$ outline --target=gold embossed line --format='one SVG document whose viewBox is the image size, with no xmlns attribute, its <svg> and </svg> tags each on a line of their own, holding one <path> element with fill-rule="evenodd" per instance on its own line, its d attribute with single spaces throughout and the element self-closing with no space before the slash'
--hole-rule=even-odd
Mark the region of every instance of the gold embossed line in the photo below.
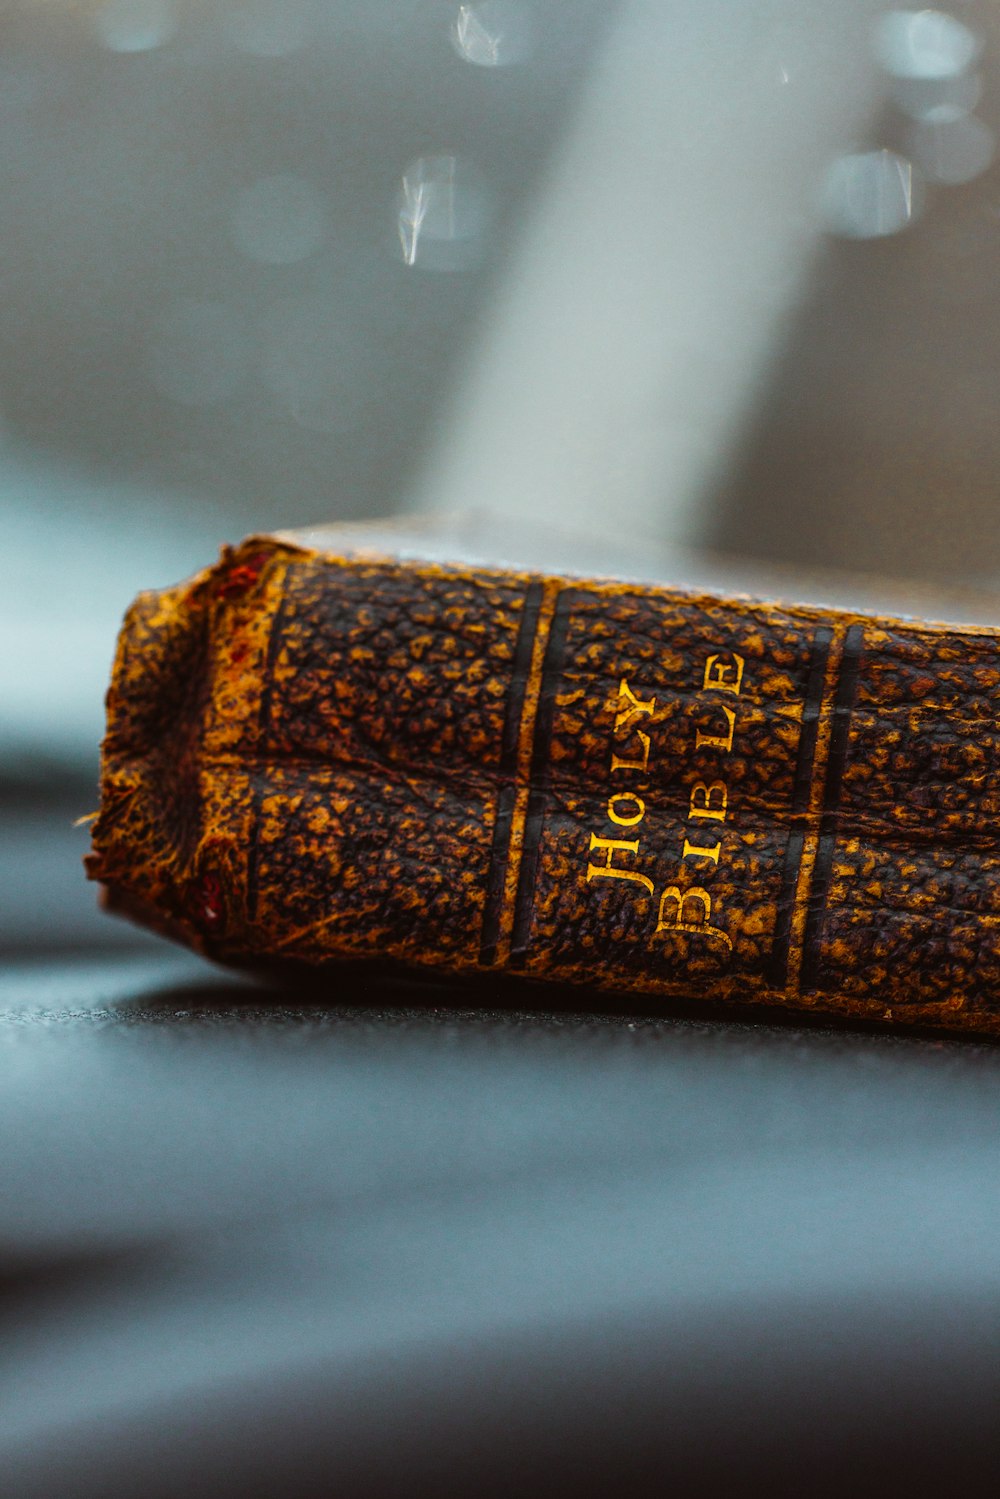
<svg viewBox="0 0 1000 1499">
<path fill-rule="evenodd" d="M 802 976 L 810 898 L 822 833 L 827 793 L 828 772 L 837 701 L 840 688 L 846 641 L 853 629 L 845 626 L 836 630 L 830 646 L 821 701 L 807 812 L 807 826 L 796 886 L 791 928 L 786 989 L 788 997 L 808 1001 L 809 995 L 802 995 Z"/>
<path fill-rule="evenodd" d="M 555 581 L 548 581 L 543 585 L 518 731 L 514 788 L 506 863 L 504 868 L 497 937 L 491 960 L 499 967 L 507 963 L 510 953 L 524 847 L 525 829 L 531 786 L 531 772 L 536 723 L 543 679 L 546 656 L 560 584 Z"/>
<path fill-rule="evenodd" d="M 817 849 L 806 905 L 806 916 L 799 983 L 799 994 L 808 998 L 809 993 L 822 986 L 821 965 L 821 944 L 827 905 L 833 878 L 843 782 L 849 754 L 851 721 L 861 673 L 864 648 L 864 626 L 859 623 L 850 626 L 846 631 L 835 700 L 833 707 Z"/>
</svg>

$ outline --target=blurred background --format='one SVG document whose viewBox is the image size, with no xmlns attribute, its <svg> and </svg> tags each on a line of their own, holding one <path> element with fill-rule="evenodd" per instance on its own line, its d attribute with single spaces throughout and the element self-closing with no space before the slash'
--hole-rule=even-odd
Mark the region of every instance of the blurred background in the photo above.
<svg viewBox="0 0 1000 1499">
<path fill-rule="evenodd" d="M 188 574 L 249 530 L 439 508 L 538 518 L 584 533 L 790 562 L 991 585 L 1000 563 L 995 504 L 1000 188 L 994 159 L 1000 94 L 994 6 L 957 1 L 950 11 L 889 11 L 877 0 L 764 0 L 742 7 L 725 0 L 482 0 L 398 0 L 390 6 L 323 0 L 5 0 L 0 15 L 0 191 L 4 203 L 0 316 L 0 486 L 4 547 L 1 761 L 6 779 L 92 775 L 114 627 L 134 591 Z"/>
<path fill-rule="evenodd" d="M 1000 212 L 1000 22 L 994 5 L 957 0 L 948 11 L 887 9 L 882 0 L 616 0 L 393 0 L 4 0 L 0 12 L 0 511 L 6 567 L 0 598 L 0 784 L 6 816 L 4 944 L 55 940 L 44 908 L 53 879 L 64 892 L 63 937 L 110 940 L 66 857 L 68 817 L 92 810 L 103 695 L 118 620 L 136 590 L 177 580 L 253 529 L 438 510 L 499 516 L 508 536 L 539 520 L 590 539 L 594 566 L 621 567 L 624 542 L 640 557 L 682 547 L 810 569 L 837 568 L 992 589 L 1000 568 L 996 507 Z M 60 807 L 40 832 L 31 801 Z M 14 836 L 30 813 L 29 844 Z"/>
<path fill-rule="evenodd" d="M 950 11 L 890 11 L 878 0 L 698 0 L 481 0 L 395 0 L 5 0 L 0 11 L 0 265 L 0 493 L 6 574 L 0 597 L 0 765 L 5 784 L 92 778 L 114 628 L 135 590 L 176 580 L 252 529 L 434 509 L 477 510 L 658 546 L 685 545 L 782 562 L 992 586 L 1000 561 L 995 505 L 1000 190 L 995 159 L 1000 87 L 995 6 L 956 0 Z"/>
<path fill-rule="evenodd" d="M 332 982 L 325 1006 L 288 991 L 254 991 L 100 913 L 80 868 L 95 792 L 103 697 L 120 616 L 138 589 L 176 582 L 250 531 L 370 517 L 472 514 L 501 549 L 568 532 L 597 569 L 641 567 L 681 585 L 709 561 L 735 586 L 850 571 L 877 600 L 885 579 L 972 596 L 999 618 L 1000 13 L 984 0 L 913 12 L 855 0 L 0 0 L 0 987 L 0 1299 L 7 1380 L 0 1440 L 7 1489 L 17 1496 L 222 1494 L 336 1492 L 528 1493 L 541 1470 L 585 1493 L 636 1490 L 668 1453 L 683 1493 L 740 1491 L 755 1474 L 788 1493 L 900 1488 L 995 1492 L 1000 1207 L 996 1049 L 681 1017 L 511 1015 L 489 994 Z"/>
</svg>

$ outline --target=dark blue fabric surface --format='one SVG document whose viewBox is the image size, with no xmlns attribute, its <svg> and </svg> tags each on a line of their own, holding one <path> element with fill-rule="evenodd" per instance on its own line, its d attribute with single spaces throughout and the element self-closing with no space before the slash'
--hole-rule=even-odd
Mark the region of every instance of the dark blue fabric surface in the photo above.
<svg viewBox="0 0 1000 1499">
<path fill-rule="evenodd" d="M 581 1493 L 624 1487 L 719 1492 L 759 1479 L 790 1491 L 831 1492 L 859 1482 L 989 1484 L 995 1476 L 995 1412 L 1000 1376 L 1000 1049 L 774 1025 L 490 1012 L 482 996 L 361 982 L 319 999 L 241 984 L 163 946 L 23 959 L 9 965 L 0 986 L 0 1191 L 5 1299 L 0 1470 L 12 1495 L 540 1492 L 561 1478 Z"/>
</svg>

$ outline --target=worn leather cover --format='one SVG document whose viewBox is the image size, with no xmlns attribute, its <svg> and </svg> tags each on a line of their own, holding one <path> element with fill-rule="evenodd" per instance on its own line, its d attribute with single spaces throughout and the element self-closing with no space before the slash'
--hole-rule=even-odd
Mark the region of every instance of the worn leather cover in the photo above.
<svg viewBox="0 0 1000 1499">
<path fill-rule="evenodd" d="M 385 960 L 459 974 L 494 972 L 596 987 L 623 996 L 769 1004 L 876 1020 L 986 1032 L 1000 1031 L 1000 901 L 994 821 L 1000 811 L 998 630 L 982 625 L 942 626 L 809 606 L 781 606 L 655 586 L 432 561 L 355 541 L 349 531 L 251 538 L 186 585 L 140 596 L 124 621 L 109 696 L 100 808 L 87 872 L 106 885 L 108 904 L 225 962 Z"/>
</svg>

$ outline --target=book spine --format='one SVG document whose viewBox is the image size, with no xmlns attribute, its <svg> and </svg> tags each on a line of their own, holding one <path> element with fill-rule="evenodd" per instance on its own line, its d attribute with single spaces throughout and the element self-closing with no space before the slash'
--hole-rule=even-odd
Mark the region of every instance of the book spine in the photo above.
<svg viewBox="0 0 1000 1499">
<path fill-rule="evenodd" d="M 388 958 L 458 973 L 509 972 L 630 994 L 770 1005 L 986 1033 L 1000 1031 L 1000 856 L 993 830 L 1000 805 L 998 633 L 705 597 L 626 583 L 591 582 L 311 553 L 256 539 L 184 590 L 141 598 L 124 630 L 110 698 L 103 801 L 89 870 L 109 886 L 114 903 L 224 959 Z"/>
</svg>

